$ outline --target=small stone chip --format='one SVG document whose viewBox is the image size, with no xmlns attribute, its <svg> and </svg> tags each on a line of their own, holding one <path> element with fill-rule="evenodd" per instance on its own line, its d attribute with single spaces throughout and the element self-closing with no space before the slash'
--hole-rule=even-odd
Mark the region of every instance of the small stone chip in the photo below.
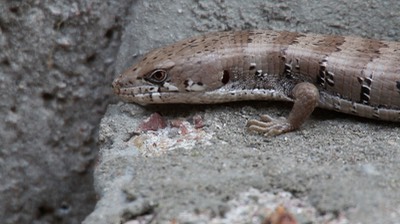
<svg viewBox="0 0 400 224">
<path fill-rule="evenodd" d="M 193 122 L 195 129 L 199 129 L 205 126 L 202 118 L 200 115 L 194 115 L 193 118 Z"/>
<path fill-rule="evenodd" d="M 297 224 L 297 222 L 291 213 L 289 213 L 286 209 L 286 208 L 281 205 L 277 207 L 273 213 L 264 220 L 263 224 Z"/>
<path fill-rule="evenodd" d="M 139 126 L 140 131 L 156 131 L 160 129 L 163 129 L 167 127 L 167 124 L 164 118 L 158 113 L 153 113 L 152 115 L 142 123 Z"/>
</svg>

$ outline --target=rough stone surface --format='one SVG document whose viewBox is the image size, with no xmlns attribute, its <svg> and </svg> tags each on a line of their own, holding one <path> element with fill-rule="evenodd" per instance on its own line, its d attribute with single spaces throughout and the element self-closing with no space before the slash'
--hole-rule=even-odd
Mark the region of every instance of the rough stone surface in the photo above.
<svg viewBox="0 0 400 224">
<path fill-rule="evenodd" d="M 290 107 L 284 104 L 247 102 L 226 105 L 169 107 L 169 106 L 142 108 L 135 105 L 123 104 L 111 105 L 101 125 L 100 140 L 102 146 L 95 174 L 95 186 L 101 198 L 96 210 L 83 223 L 122 223 L 131 220 L 155 220 L 156 222 L 197 220 L 189 223 L 204 223 L 204 215 L 209 221 L 216 217 L 225 217 L 237 208 L 237 204 L 232 204 L 230 200 L 236 200 L 250 188 L 275 194 L 289 192 L 296 198 L 301 199 L 303 204 L 310 204 L 317 211 L 317 215 L 304 221 L 319 220 L 325 215 L 330 215 L 332 223 L 375 223 L 371 220 L 382 220 L 382 223 L 394 223 L 400 217 L 399 204 L 399 158 L 400 140 L 397 134 L 398 130 L 395 124 L 380 123 L 334 113 L 326 115 L 325 111 L 318 110 L 300 131 L 269 139 L 256 135 L 247 133 L 243 127 L 247 119 L 263 112 L 278 115 L 287 114 Z M 200 136 L 204 136 L 202 132 L 209 134 L 212 138 L 189 138 L 190 133 L 183 136 L 175 127 L 139 134 L 136 130 L 140 123 L 156 111 L 161 112 L 168 122 L 178 118 L 189 122 L 187 130 L 192 130 L 190 120 L 195 114 L 202 116 L 206 126 L 200 130 L 193 130 Z M 166 136 L 176 143 L 169 147 L 162 147 Z M 297 211 L 296 206 L 284 204 L 293 211 Z M 296 218 L 303 220 L 305 213 L 299 213 Z M 182 144 L 190 140 L 195 144 Z M 192 217 L 201 214 L 201 219 Z M 150 144 L 147 139 L 155 139 Z M 251 214 L 247 213 L 247 218 L 251 219 Z"/>
<path fill-rule="evenodd" d="M 93 163 L 98 151 L 97 141 L 98 133 L 98 125 L 107 105 L 115 99 L 110 88 L 110 83 L 114 76 L 114 64 L 126 16 L 132 1 L 93 0 L 65 1 L 32 0 L 22 1 L 0 0 L 0 184 L 0 219 L 2 223 L 80 223 L 94 207 L 96 199 L 92 179 Z"/>
</svg>

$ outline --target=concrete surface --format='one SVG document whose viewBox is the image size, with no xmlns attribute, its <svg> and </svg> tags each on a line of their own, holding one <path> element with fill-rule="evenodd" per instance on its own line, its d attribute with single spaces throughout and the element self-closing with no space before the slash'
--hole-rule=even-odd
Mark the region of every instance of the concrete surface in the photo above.
<svg viewBox="0 0 400 224">
<path fill-rule="evenodd" d="M 99 136 L 100 144 L 99 159 L 95 169 L 95 187 L 100 199 L 93 213 L 85 219 L 84 224 L 99 223 L 244 223 L 259 223 L 276 204 L 284 204 L 293 213 L 300 223 L 400 223 L 400 150 L 399 125 L 373 121 L 322 110 L 317 110 L 301 130 L 273 138 L 267 138 L 247 132 L 244 127 L 247 119 L 265 113 L 275 116 L 287 115 L 291 105 L 275 102 L 241 102 L 229 104 L 215 105 L 142 107 L 121 103 L 110 105 L 101 123 Z M 269 1 L 253 0 L 247 1 L 191 0 L 187 1 L 138 1 L 132 6 L 128 24 L 123 35 L 116 71 L 121 71 L 150 49 L 202 32 L 218 30 L 256 28 L 347 35 L 354 35 L 384 39 L 399 40 L 400 6 L 399 1 L 327 1 Z M 167 128 L 153 132 L 138 132 L 138 126 L 154 112 L 158 112 L 171 125 Z M 196 128 L 193 122 L 195 116 L 200 117 L 205 124 L 204 128 Z"/>
</svg>

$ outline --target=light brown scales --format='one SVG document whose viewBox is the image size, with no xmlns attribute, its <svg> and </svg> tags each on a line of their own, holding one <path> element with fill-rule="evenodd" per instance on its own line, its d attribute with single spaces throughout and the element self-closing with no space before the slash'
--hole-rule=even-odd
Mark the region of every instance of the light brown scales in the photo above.
<svg viewBox="0 0 400 224">
<path fill-rule="evenodd" d="M 291 127 L 271 134 L 277 134 L 298 128 L 315 106 L 304 105 L 314 100 L 321 107 L 365 117 L 393 121 L 398 121 L 400 117 L 400 64 L 400 44 L 396 42 L 388 42 L 351 37 L 329 36 L 269 31 L 239 31 L 212 33 L 187 39 L 161 49 L 154 50 L 145 56 L 143 60 L 130 68 L 113 82 L 114 90 L 126 101 L 142 104 L 163 103 L 215 103 L 242 100 L 283 100 L 296 101 L 300 108 L 312 108 L 306 112 L 293 110 L 290 116 L 293 121 L 281 120 L 272 120 L 268 117 L 264 117 L 267 125 L 254 124 L 268 133 L 274 125 Z M 304 102 L 295 99 L 295 96 L 311 93 Z M 298 88 L 294 87 L 304 82 L 308 83 Z M 317 97 L 310 101 L 309 97 Z"/>
</svg>

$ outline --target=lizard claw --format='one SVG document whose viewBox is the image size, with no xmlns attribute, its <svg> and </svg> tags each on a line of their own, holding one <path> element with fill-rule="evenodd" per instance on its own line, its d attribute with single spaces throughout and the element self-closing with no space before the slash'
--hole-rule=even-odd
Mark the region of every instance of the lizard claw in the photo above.
<svg viewBox="0 0 400 224">
<path fill-rule="evenodd" d="M 260 121 L 267 122 L 273 122 L 275 120 L 285 120 L 285 119 L 284 117 L 280 117 L 277 119 L 274 118 L 266 114 L 262 114 L 264 115 L 260 115 Z M 255 120 L 254 118 L 253 120 Z"/>
<path fill-rule="evenodd" d="M 293 130 L 294 128 L 287 120 L 286 118 L 282 117 L 276 119 L 271 117 L 268 115 L 260 115 L 260 120 L 252 119 L 247 122 L 247 126 L 250 131 L 254 131 L 256 132 L 263 133 L 265 137 L 266 136 L 276 136 Z"/>
</svg>

